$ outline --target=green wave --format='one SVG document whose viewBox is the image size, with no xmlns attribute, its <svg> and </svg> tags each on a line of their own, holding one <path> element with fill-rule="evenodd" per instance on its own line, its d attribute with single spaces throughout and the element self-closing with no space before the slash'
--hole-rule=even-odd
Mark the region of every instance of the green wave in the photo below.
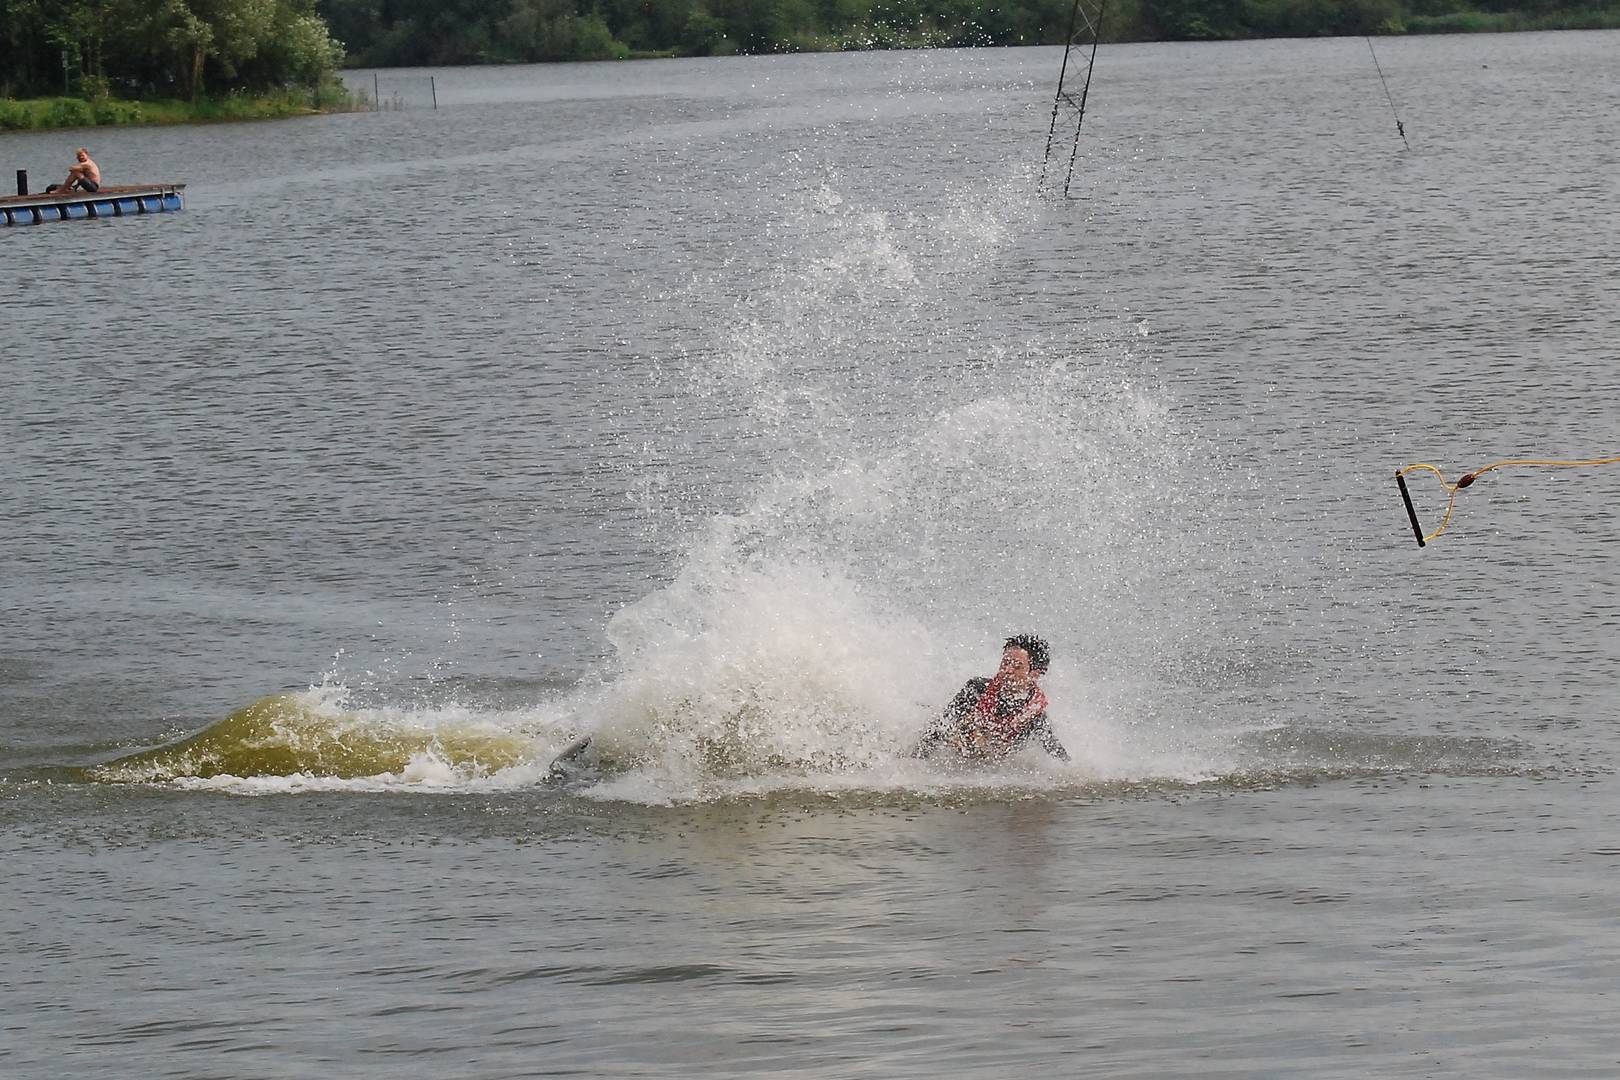
<svg viewBox="0 0 1620 1080">
<path fill-rule="evenodd" d="M 264 698 L 185 738 L 108 762 L 89 770 L 93 779 L 110 782 L 159 782 L 185 777 L 205 778 L 223 775 L 242 777 L 307 775 L 347 779 L 402 772 L 416 755 L 431 753 L 448 765 L 476 776 L 534 760 L 533 742 L 514 733 L 475 722 L 418 726 L 397 718 L 392 720 L 320 710 L 303 694 L 283 694 Z"/>
</svg>

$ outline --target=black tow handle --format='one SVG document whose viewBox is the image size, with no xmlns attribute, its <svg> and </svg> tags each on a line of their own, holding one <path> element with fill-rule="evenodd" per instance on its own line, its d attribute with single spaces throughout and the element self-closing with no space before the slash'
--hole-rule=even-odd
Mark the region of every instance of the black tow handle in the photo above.
<svg viewBox="0 0 1620 1080">
<path fill-rule="evenodd" d="M 1405 481 L 1403 472 L 1398 470 L 1395 474 L 1395 479 L 1413 531 L 1414 536 L 1419 547 L 1425 547 L 1425 541 L 1422 530 Z"/>
</svg>

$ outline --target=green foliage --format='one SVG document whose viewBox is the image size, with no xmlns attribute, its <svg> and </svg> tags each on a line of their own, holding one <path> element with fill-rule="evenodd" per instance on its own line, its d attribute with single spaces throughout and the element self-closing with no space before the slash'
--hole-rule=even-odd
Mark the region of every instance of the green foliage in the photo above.
<svg viewBox="0 0 1620 1080">
<path fill-rule="evenodd" d="M 318 87 L 340 69 L 344 58 L 344 47 L 331 37 L 324 22 L 312 14 L 296 14 L 283 10 L 270 35 L 255 55 L 253 63 L 283 76 L 285 80 L 304 86 Z"/>
<path fill-rule="evenodd" d="M 727 33 L 726 24 L 714 16 L 701 4 L 696 4 L 690 11 L 675 46 L 681 51 L 692 56 L 725 55 L 736 52 L 736 42 Z"/>
<path fill-rule="evenodd" d="M 49 103 L 39 126 L 50 128 L 68 128 L 94 126 L 95 114 L 93 106 L 88 102 L 81 99 L 67 98 L 56 98 Z"/>
<path fill-rule="evenodd" d="M 0 99 L 0 130 L 19 130 L 139 124 L 158 124 L 212 121 L 268 119 L 307 115 L 314 111 L 342 111 L 361 107 L 361 102 L 334 80 L 312 90 L 287 88 L 260 94 L 240 92 L 182 100 L 166 99 L 139 101 L 106 99 L 90 103 L 78 98 Z"/>
<path fill-rule="evenodd" d="M 604 20 L 594 13 L 575 18 L 575 59 L 581 60 L 624 59 L 625 47 L 617 42 Z"/>
<path fill-rule="evenodd" d="M 144 121 L 144 110 L 141 102 L 108 99 L 104 99 L 93 102 L 93 123 L 97 126 L 139 124 Z"/>
<path fill-rule="evenodd" d="M 1405 31 L 1414 34 L 1428 34 L 1541 31 L 1573 29 L 1620 29 L 1620 4 L 1611 6 L 1568 10 L 1543 10 L 1538 12 L 1461 10 L 1437 14 L 1412 14 L 1405 18 Z"/>
<path fill-rule="evenodd" d="M 500 24 L 507 59 L 519 62 L 558 60 L 569 54 L 571 42 L 572 5 L 565 0 L 517 0 Z"/>
<path fill-rule="evenodd" d="M 1502 16 L 1476 11 L 1463 11 L 1430 16 L 1413 16 L 1408 23 L 1409 31 L 1416 33 L 1435 34 L 1484 32 L 1490 30 L 1504 28 Z"/>
<path fill-rule="evenodd" d="M 1243 15 L 1240 3 L 1235 0 L 1140 0 L 1139 9 L 1143 25 L 1154 38 L 1172 40 L 1227 39 L 1244 36 Z"/>
<path fill-rule="evenodd" d="M 47 98 L 27 100 L 0 100 L 0 130 L 24 130 L 49 128 L 91 126 L 94 122 L 94 114 L 89 103 L 73 98 Z"/>
<path fill-rule="evenodd" d="M 315 12 L 315 0 L 0 0 L 0 94 L 61 94 L 97 100 L 113 95 L 125 97 L 194 96 L 238 90 L 263 91 L 293 83 L 313 88 L 336 73 L 345 53 Z"/>
<path fill-rule="evenodd" d="M 296 85 L 305 99 L 322 100 L 344 61 L 377 66 L 624 59 L 628 57 L 1062 43 L 1067 35 L 1072 0 L 0 0 L 0 98 L 34 94 L 49 106 L 0 101 L 0 126 L 75 125 L 131 121 L 114 101 L 195 98 L 202 113 L 219 112 L 234 93 L 261 96 Z M 1620 26 L 1620 0 L 1509 0 L 1109 0 L 1102 33 L 1107 41 L 1459 32 Z"/>
</svg>

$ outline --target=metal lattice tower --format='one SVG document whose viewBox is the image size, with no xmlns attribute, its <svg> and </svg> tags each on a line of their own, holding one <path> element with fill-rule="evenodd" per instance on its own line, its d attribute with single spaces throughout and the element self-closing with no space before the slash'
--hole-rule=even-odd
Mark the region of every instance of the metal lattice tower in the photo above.
<svg viewBox="0 0 1620 1080">
<path fill-rule="evenodd" d="M 1054 103 L 1051 124 L 1044 154 L 1040 179 L 1041 190 L 1046 188 L 1048 171 L 1060 115 L 1064 106 L 1068 106 L 1074 121 L 1074 135 L 1063 187 L 1063 196 L 1068 197 L 1079 146 L 1079 140 L 1100 34 L 1106 0 L 1074 0 L 1062 66 Z M 1071 54 L 1075 55 L 1074 76 L 1070 76 Z M 1069 87 L 1072 82 L 1080 83 L 1078 94 Z M 1083 62 L 1084 68 L 1083 78 L 1078 70 Z"/>
</svg>

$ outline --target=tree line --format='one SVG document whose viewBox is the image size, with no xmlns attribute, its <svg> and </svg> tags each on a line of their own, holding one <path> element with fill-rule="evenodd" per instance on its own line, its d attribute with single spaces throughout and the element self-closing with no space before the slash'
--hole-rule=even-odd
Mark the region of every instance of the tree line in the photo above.
<svg viewBox="0 0 1620 1080">
<path fill-rule="evenodd" d="M 1063 40 L 1072 0 L 863 0 L 320 0 L 335 35 L 347 43 L 353 62 L 362 66 L 426 65 L 585 60 L 653 56 L 698 56 L 899 47 L 1017 45 Z"/>
<path fill-rule="evenodd" d="M 346 43 L 351 63 L 361 66 L 421 66 L 915 47 L 957 47 L 1060 44 L 1067 38 L 1072 0 L 319 0 L 319 7 L 338 38 Z M 1620 0 L 1108 0 L 1101 30 L 1108 41 L 1192 40 L 1620 26 Z"/>
<path fill-rule="evenodd" d="M 0 0 L 0 98 L 55 95 L 89 98 L 195 98 L 210 94 L 281 89 L 293 85 L 316 88 L 332 80 L 345 59 L 344 47 L 334 39 L 312 0 Z"/>
<path fill-rule="evenodd" d="M 54 94 L 94 97 L 181 97 L 328 84 L 340 66 L 424 66 L 888 48 L 1057 44 L 1067 36 L 1072 0 L 0 0 L 0 97 Z M 1183 40 L 1620 26 L 1620 0 L 1107 0 L 1102 38 L 1112 41 Z"/>
</svg>

